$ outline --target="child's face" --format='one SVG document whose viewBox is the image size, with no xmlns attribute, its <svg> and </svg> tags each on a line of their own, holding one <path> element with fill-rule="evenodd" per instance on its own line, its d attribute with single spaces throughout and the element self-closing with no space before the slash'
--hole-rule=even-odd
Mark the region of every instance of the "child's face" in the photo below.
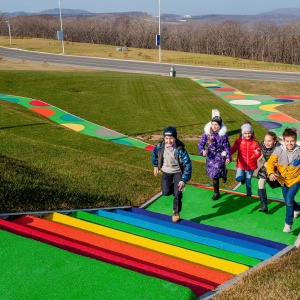
<svg viewBox="0 0 300 300">
<path fill-rule="evenodd" d="M 296 143 L 296 139 L 292 136 L 288 136 L 284 138 L 284 143 L 286 147 L 289 150 L 291 150 L 295 147 Z"/>
<path fill-rule="evenodd" d="M 248 140 L 249 139 L 252 137 L 252 133 L 249 131 L 245 132 L 244 131 L 243 137 Z"/>
<path fill-rule="evenodd" d="M 220 125 L 216 122 L 212 122 L 211 125 L 212 130 L 215 131 L 219 130 L 220 129 Z"/>
<path fill-rule="evenodd" d="M 165 146 L 170 147 L 174 145 L 175 143 L 175 138 L 172 136 L 165 136 L 164 138 Z"/>
<path fill-rule="evenodd" d="M 272 146 L 273 146 L 275 142 L 273 138 L 269 135 L 266 135 L 264 139 L 264 144 L 266 148 L 272 148 Z"/>
</svg>

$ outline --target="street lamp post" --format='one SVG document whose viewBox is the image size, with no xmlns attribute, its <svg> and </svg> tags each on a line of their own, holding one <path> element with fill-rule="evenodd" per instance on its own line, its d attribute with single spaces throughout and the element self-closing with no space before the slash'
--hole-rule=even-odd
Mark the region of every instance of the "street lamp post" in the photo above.
<svg viewBox="0 0 300 300">
<path fill-rule="evenodd" d="M 63 54 L 65 54 L 64 45 L 64 36 L 63 32 L 62 17 L 61 4 L 61 0 L 59 0 L 59 4 L 60 18 L 61 35 L 62 44 L 62 48 Z"/>
<path fill-rule="evenodd" d="M 10 42 L 10 47 L 12 47 L 12 42 L 11 31 L 10 22 L 8 19 L 6 22 L 8 25 L 9 34 Z"/>
<path fill-rule="evenodd" d="M 159 19 L 159 38 L 161 35 L 161 17 L 160 4 L 160 0 L 158 0 L 159 8 L 158 7 Z M 159 49 L 159 62 L 161 62 L 161 40 L 160 38 Z"/>
</svg>

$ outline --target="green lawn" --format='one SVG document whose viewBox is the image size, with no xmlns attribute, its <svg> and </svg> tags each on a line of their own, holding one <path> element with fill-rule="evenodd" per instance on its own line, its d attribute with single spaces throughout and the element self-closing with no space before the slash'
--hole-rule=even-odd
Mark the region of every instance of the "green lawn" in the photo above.
<svg viewBox="0 0 300 300">
<path fill-rule="evenodd" d="M 16 104 L 1 101 L 0 120 L 1 131 L 0 160 L 2 172 L 0 190 L 0 211 L 5 212 L 57 209 L 67 209 L 123 205 L 140 205 L 160 191 L 160 181 L 153 176 L 150 152 L 116 144 L 80 134 L 64 128 Z M 104 72 L 94 72 L 86 73 L 74 72 L 0 71 L 0 93 L 23 96 L 42 100 L 77 116 L 127 135 L 155 144 L 157 140 L 150 140 L 152 135 L 161 135 L 163 128 L 169 125 L 175 125 L 190 154 L 197 154 L 197 142 L 205 124 L 211 119 L 211 108 L 218 108 L 229 130 L 230 140 L 233 142 L 245 116 L 237 111 L 196 83 L 186 78 L 173 78 L 150 75 Z M 194 163 L 193 183 L 204 183 L 208 181 L 203 163 Z M 257 136 L 261 138 L 265 132 L 260 126 L 254 125 Z"/>
</svg>

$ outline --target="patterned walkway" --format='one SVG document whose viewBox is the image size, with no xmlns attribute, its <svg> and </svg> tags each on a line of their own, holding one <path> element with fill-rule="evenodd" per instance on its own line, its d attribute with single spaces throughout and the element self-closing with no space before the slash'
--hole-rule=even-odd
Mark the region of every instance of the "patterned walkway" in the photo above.
<svg viewBox="0 0 300 300">
<path fill-rule="evenodd" d="M 300 96 L 274 95 L 264 95 L 246 94 L 217 80 L 200 78 L 193 80 L 209 90 L 235 108 L 251 118 L 259 124 L 267 129 L 276 133 L 280 138 L 285 127 L 295 127 L 300 133 L 300 121 L 290 117 L 280 112 L 276 108 L 283 105 L 295 102 L 300 102 Z"/>
</svg>

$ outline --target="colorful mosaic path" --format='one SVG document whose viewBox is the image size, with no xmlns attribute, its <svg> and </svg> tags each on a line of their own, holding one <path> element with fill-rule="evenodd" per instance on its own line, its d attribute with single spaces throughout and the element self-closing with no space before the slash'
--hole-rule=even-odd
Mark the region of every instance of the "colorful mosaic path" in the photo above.
<svg viewBox="0 0 300 300">
<path fill-rule="evenodd" d="M 206 88 L 235 108 L 247 115 L 259 124 L 267 129 L 276 133 L 280 138 L 285 127 L 295 127 L 300 133 L 300 121 L 286 115 L 277 110 L 276 108 L 283 105 L 295 102 L 300 102 L 300 96 L 274 95 L 266 95 L 246 94 L 217 80 L 205 78 L 194 79 L 194 81 Z"/>
<path fill-rule="evenodd" d="M 77 132 L 87 135 L 124 145 L 129 146 L 137 147 L 148 151 L 152 151 L 154 147 L 152 144 L 149 144 L 127 136 L 97 124 L 90 122 L 79 117 L 75 116 L 52 105 L 37 99 L 28 98 L 24 97 L 4 94 L 0 94 L 0 100 L 3 100 L 17 104 L 27 108 L 36 113 L 53 121 L 54 122 Z M 205 162 L 205 158 L 200 156 L 194 155 L 190 155 L 191 159 L 197 161 L 201 162 Z"/>
<path fill-rule="evenodd" d="M 18 104 L 27 108 L 36 113 L 72 130 L 79 132 L 86 135 L 92 136 L 128 146 L 132 146 L 140 148 L 151 151 L 153 148 L 153 146 L 138 140 L 129 137 L 104 127 L 85 120 L 64 111 L 58 108 L 40 100 L 35 99 L 9 95 L 4 94 L 0 94 L 0 100 L 4 100 L 10 102 Z"/>
</svg>

